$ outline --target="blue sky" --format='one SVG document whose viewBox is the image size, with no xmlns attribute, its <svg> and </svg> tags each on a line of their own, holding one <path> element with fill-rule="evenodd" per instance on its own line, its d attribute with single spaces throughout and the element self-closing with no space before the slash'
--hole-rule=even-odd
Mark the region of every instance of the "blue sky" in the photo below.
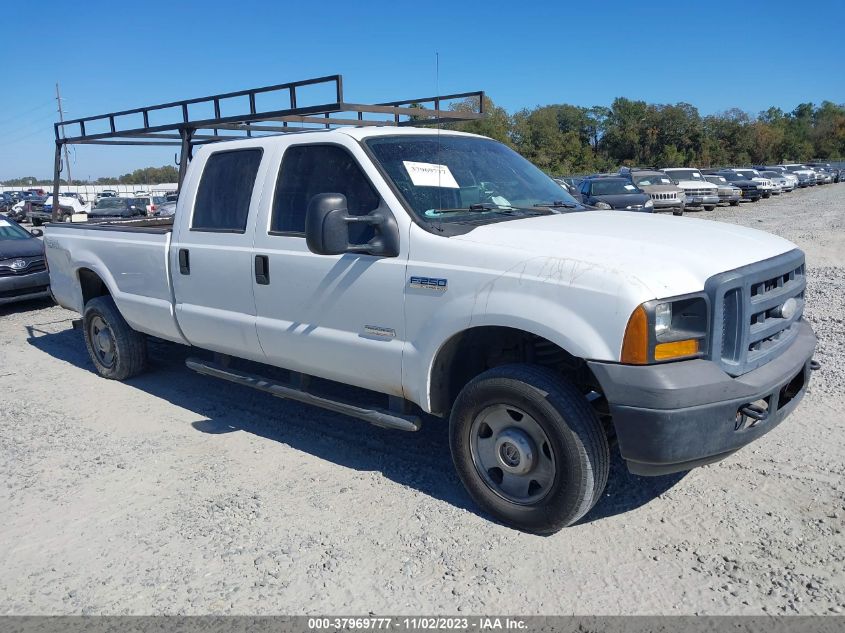
<svg viewBox="0 0 845 633">
<path fill-rule="evenodd" d="M 750 1 L 598 2 L 413 2 L 331 2 L 304 3 L 207 0 L 201 3 L 151 0 L 140 3 L 108 2 L 6 2 L 2 17 L 7 37 L 0 51 L 0 72 L 4 87 L 0 111 L 0 179 L 29 175 L 46 178 L 52 172 L 52 123 L 55 119 L 54 83 L 59 80 L 69 118 L 335 73 L 343 74 L 346 101 L 373 102 L 429 95 L 435 92 L 435 52 L 440 53 L 440 93 L 482 89 L 509 111 L 550 103 L 608 105 L 617 95 L 659 103 L 690 102 L 705 114 L 737 107 L 755 114 L 773 104 L 789 111 L 802 101 L 845 103 L 845 2 Z M 141 166 L 172 163 L 172 149 L 78 147 L 70 158 L 73 176 L 82 178 L 121 174 Z M 58 24 L 59 50 L 49 42 L 53 23 Z"/>
</svg>

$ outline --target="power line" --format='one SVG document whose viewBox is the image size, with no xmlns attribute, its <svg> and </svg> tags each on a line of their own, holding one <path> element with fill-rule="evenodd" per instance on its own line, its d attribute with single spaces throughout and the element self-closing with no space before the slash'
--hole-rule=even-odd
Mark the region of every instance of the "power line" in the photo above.
<svg viewBox="0 0 845 633">
<path fill-rule="evenodd" d="M 0 122 L 0 126 L 5 125 L 33 112 L 37 111 L 51 104 L 52 100 L 46 102 L 18 114 L 11 116 L 10 118 Z"/>
</svg>

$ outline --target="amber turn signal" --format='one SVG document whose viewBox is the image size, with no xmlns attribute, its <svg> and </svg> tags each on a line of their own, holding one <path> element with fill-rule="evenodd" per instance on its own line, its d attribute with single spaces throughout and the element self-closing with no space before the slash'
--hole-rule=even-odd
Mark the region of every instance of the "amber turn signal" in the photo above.
<svg viewBox="0 0 845 633">
<path fill-rule="evenodd" d="M 627 324 L 623 340 L 621 355 L 621 363 L 640 365 L 647 364 L 649 360 L 648 355 L 649 336 L 648 327 L 648 320 L 646 312 L 643 306 L 638 306 L 632 314 Z"/>
<path fill-rule="evenodd" d="M 683 340 L 657 344 L 654 349 L 654 356 L 655 360 L 665 360 L 697 355 L 699 351 L 699 341 L 696 339 L 687 339 Z"/>
</svg>

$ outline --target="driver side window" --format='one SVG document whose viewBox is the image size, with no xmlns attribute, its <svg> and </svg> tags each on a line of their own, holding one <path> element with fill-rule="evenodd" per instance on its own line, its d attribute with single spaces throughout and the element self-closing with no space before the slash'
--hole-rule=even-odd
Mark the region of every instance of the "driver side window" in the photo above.
<svg viewBox="0 0 845 633">
<path fill-rule="evenodd" d="M 350 215 L 366 215 L 380 206 L 380 198 L 353 157 L 344 148 L 333 145 L 299 145 L 290 147 L 285 151 L 277 180 L 272 212 L 270 233 L 304 235 L 306 214 L 309 201 L 316 195 L 324 193 L 339 193 L 346 197 Z M 354 225 L 350 227 L 350 242 L 363 244 L 373 237 L 374 231 L 372 226 Z"/>
</svg>

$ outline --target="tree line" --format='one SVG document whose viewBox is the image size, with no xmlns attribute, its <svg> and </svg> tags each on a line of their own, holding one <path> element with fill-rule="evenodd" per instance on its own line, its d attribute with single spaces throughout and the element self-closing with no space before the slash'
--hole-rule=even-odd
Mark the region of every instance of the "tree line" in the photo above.
<svg viewBox="0 0 845 633">
<path fill-rule="evenodd" d="M 485 97 L 486 119 L 449 124 L 445 127 L 491 136 L 509 145 L 543 170 L 553 175 L 575 174 L 614 170 L 621 166 L 683 166 L 712 167 L 778 163 L 788 161 L 804 162 L 812 159 L 839 160 L 845 157 L 845 105 L 825 101 L 818 105 L 804 102 L 788 113 L 774 106 L 754 116 L 735 108 L 715 114 L 702 116 L 696 108 L 688 103 L 666 104 L 650 104 L 644 101 L 616 98 L 610 106 L 585 107 L 566 104 L 544 105 L 510 114 Z M 452 104 L 455 110 L 477 109 L 477 99 Z"/>
<path fill-rule="evenodd" d="M 178 181 L 178 168 L 168 165 L 160 167 L 144 167 L 118 177 L 102 177 L 93 181 L 73 179 L 70 183 L 65 179 L 60 180 L 61 185 L 115 185 L 119 184 L 134 185 L 169 183 L 174 183 Z M 34 185 L 52 185 L 52 179 L 48 179 L 32 177 L 21 177 L 3 181 L 4 186 L 13 186 L 25 188 Z"/>
</svg>

